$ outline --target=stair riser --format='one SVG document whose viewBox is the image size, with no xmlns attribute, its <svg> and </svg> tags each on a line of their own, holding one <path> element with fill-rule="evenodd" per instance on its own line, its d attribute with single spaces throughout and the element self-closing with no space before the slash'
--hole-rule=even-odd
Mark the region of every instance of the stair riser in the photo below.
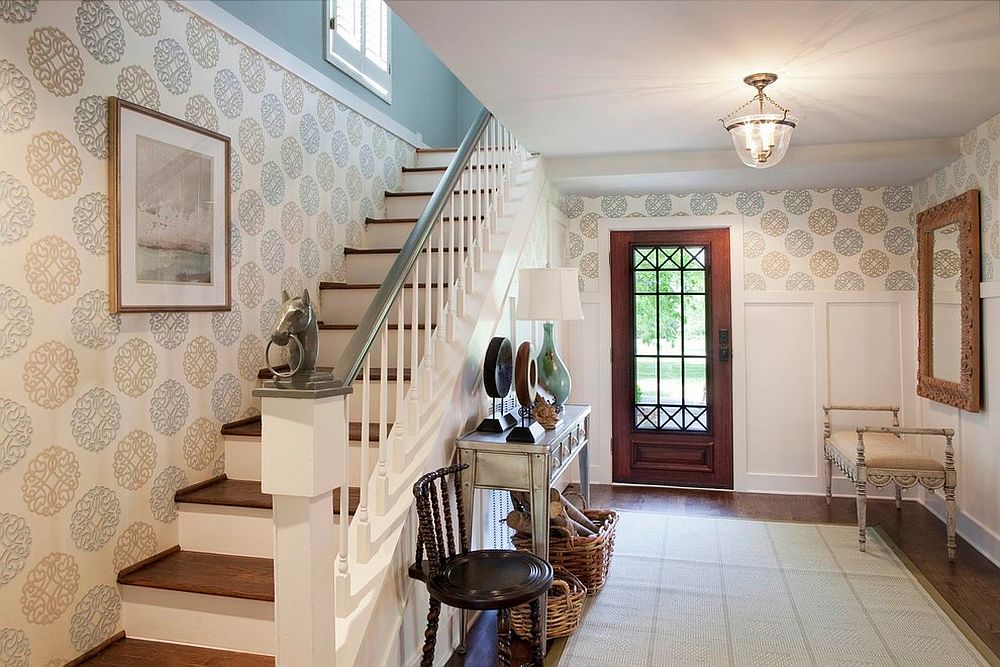
<svg viewBox="0 0 1000 667">
<path fill-rule="evenodd" d="M 320 330 L 318 365 L 331 367 L 335 366 L 353 334 L 355 330 Z M 387 367 L 395 368 L 397 360 L 397 351 L 396 347 L 399 336 L 398 330 L 388 330 L 388 350 Z M 373 371 L 379 369 L 381 364 L 381 343 L 377 340 L 372 350 L 372 358 L 371 362 Z M 406 367 L 410 367 L 411 353 L 411 345 L 410 330 L 407 330 L 403 340 L 405 344 L 403 362 Z M 423 353 L 426 339 L 421 333 L 418 337 L 418 362 Z"/>
<path fill-rule="evenodd" d="M 321 320 L 328 324 L 347 324 L 358 325 L 373 301 L 377 288 L 370 289 L 353 289 L 323 290 L 321 294 Z M 425 321 L 428 290 L 421 285 L 417 301 L 421 322 Z M 436 322 L 439 293 L 439 289 L 431 288 L 431 293 L 432 323 Z M 407 290 L 406 296 L 404 318 L 408 323 L 412 318 L 412 290 Z M 389 317 L 389 324 L 398 324 L 398 308 L 392 308 Z M 439 267 L 435 265 L 432 278 L 436 280 Z"/>
<path fill-rule="evenodd" d="M 422 152 L 418 151 L 416 155 L 416 167 L 447 167 L 450 163 L 454 156 L 454 152 Z"/>
<path fill-rule="evenodd" d="M 429 172 L 404 172 L 402 179 L 402 191 L 433 191 L 440 181 L 443 175 L 444 171 L 431 171 Z"/>
<path fill-rule="evenodd" d="M 376 253 L 374 254 L 349 254 L 344 257 L 347 278 L 349 283 L 381 283 L 385 278 L 397 255 L 390 253 Z M 454 251 L 452 260 L 456 269 L 459 265 L 459 253 Z M 433 259 L 434 280 L 436 280 L 438 261 L 435 253 Z M 423 275 L 425 270 L 425 260 L 421 257 L 420 274 Z M 447 272 L 447 258 L 444 265 Z"/>
<path fill-rule="evenodd" d="M 274 606 L 272 602 L 242 599 L 125 585 L 120 587 L 122 594 L 124 624 L 130 638 L 204 646 L 214 648 L 269 655 L 274 655 L 275 647 Z"/>
<path fill-rule="evenodd" d="M 377 223 L 367 225 L 366 230 L 368 246 L 381 248 L 402 247 L 415 226 L 415 223 Z"/>
<path fill-rule="evenodd" d="M 415 167 L 447 167 L 450 163 L 454 156 L 454 151 L 446 152 L 417 152 Z M 479 164 L 479 160 L 497 163 L 496 157 L 502 157 L 507 151 L 478 151 L 473 154 L 473 164 Z"/>
<path fill-rule="evenodd" d="M 386 197 L 386 209 L 385 218 L 416 218 L 421 215 L 429 202 L 431 194 Z M 461 217 L 473 215 L 481 215 L 489 206 L 489 192 L 484 188 L 482 194 L 474 193 L 472 197 L 466 197 L 463 203 L 456 199 L 454 213 L 456 217 Z M 450 204 L 446 204 L 444 214 L 450 217 L 452 212 Z"/>
<path fill-rule="evenodd" d="M 272 510 L 263 509 L 178 503 L 179 515 L 178 525 L 180 546 L 183 550 L 266 558 L 273 558 L 274 545 Z M 339 526 L 339 515 L 331 514 L 334 524 Z M 334 549 L 340 534 L 335 534 Z"/>
<path fill-rule="evenodd" d="M 430 195 L 409 195 L 411 196 L 386 197 L 386 210 L 385 217 L 392 218 L 419 217 L 426 207 L 430 199 Z"/>
<path fill-rule="evenodd" d="M 259 438 L 231 438 L 227 437 L 224 442 L 226 454 L 226 475 L 231 479 L 261 481 L 261 443 Z M 349 463 L 349 485 L 358 486 L 360 481 L 361 442 L 352 440 L 348 451 Z M 378 433 L 376 427 L 372 429 L 369 456 L 370 462 L 369 467 L 373 469 L 373 461 L 377 460 L 377 443 Z M 377 390 L 371 396 L 373 421 L 378 419 L 378 394 Z M 360 420 L 361 408 L 359 399 L 351 405 L 352 419 Z M 390 415 L 387 422 L 391 423 L 394 419 L 395 394 L 390 394 L 388 406 Z M 193 506 L 182 503 L 178 506 Z M 182 541 L 182 547 L 189 549 Z M 252 555 L 235 552 L 239 555 Z M 360 384 L 356 390 L 360 393 Z M 244 508 L 250 510 L 254 508 Z"/>
<path fill-rule="evenodd" d="M 363 421 L 362 408 L 362 381 L 357 379 L 353 385 L 354 393 L 348 398 L 348 407 L 349 419 L 354 422 Z M 372 381 L 370 386 L 369 409 L 368 422 L 377 422 L 379 417 L 380 401 L 380 383 Z M 388 423 L 394 422 L 396 417 L 396 382 L 386 382 L 386 389 L 387 402 L 386 409 Z M 406 391 L 410 383 L 406 382 L 404 386 L 404 405 L 406 400 Z M 356 441 L 354 445 L 360 445 Z"/>
<path fill-rule="evenodd" d="M 399 248 L 403 246 L 416 224 L 409 221 L 409 223 L 376 223 L 368 225 L 366 229 L 368 247 L 375 248 Z M 434 231 L 431 238 L 431 246 L 435 248 L 456 246 L 459 235 L 458 223 L 455 224 L 455 242 L 451 241 L 450 221 L 445 221 L 444 231 L 445 239 L 441 241 L 438 230 Z M 469 222 L 466 222 L 466 233 L 470 232 Z"/>
</svg>

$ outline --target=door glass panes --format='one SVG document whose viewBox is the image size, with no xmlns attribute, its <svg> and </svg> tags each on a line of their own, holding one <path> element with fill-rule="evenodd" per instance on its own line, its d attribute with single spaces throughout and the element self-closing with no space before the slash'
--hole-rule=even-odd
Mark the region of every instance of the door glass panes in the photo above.
<svg viewBox="0 0 1000 667">
<path fill-rule="evenodd" d="M 635 380 L 634 425 L 637 429 L 706 432 L 709 427 L 709 385 L 707 351 L 707 249 L 703 246 L 645 246 L 632 248 L 634 303 L 634 376 Z"/>
</svg>

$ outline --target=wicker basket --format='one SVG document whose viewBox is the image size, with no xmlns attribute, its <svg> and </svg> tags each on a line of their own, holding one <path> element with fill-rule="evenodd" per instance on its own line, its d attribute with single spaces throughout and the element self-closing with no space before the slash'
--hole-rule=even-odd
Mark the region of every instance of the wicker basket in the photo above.
<svg viewBox="0 0 1000 667">
<path fill-rule="evenodd" d="M 614 510 L 586 509 L 583 513 L 598 526 L 598 533 L 590 537 L 573 537 L 563 538 L 551 537 L 549 541 L 549 561 L 554 568 L 562 568 L 575 575 L 586 588 L 588 595 L 594 595 L 603 587 L 610 567 L 613 551 L 618 514 Z M 519 550 L 532 551 L 532 537 L 516 533 L 511 537 L 515 547 Z"/>
<path fill-rule="evenodd" d="M 578 578 L 563 568 L 555 568 L 555 578 L 549 591 L 546 616 L 547 620 L 546 633 L 548 639 L 568 636 L 574 632 L 580 623 L 585 599 L 587 595 L 587 589 Z M 511 626 L 519 637 L 531 639 L 530 604 L 524 604 L 511 609 Z"/>
</svg>

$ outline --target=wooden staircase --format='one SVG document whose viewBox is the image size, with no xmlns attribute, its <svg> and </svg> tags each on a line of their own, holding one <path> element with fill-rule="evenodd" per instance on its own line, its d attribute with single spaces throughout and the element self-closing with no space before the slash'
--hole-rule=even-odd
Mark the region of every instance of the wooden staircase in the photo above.
<svg viewBox="0 0 1000 667">
<path fill-rule="evenodd" d="M 261 491 L 260 458 L 261 417 L 257 416 L 228 423 L 222 427 L 226 454 L 226 473 L 176 491 L 179 544 L 120 572 L 118 580 L 123 596 L 126 638 L 91 660 L 97 665 L 119 654 L 137 659 L 141 653 L 169 665 L 173 653 L 188 655 L 190 645 L 267 655 L 274 652 L 273 611 L 274 594 L 271 496 Z M 386 218 L 367 218 L 366 226 L 367 247 L 345 247 L 347 283 L 320 283 L 320 366 L 329 369 L 336 362 L 371 301 L 376 290 L 415 225 L 445 169 L 439 163 L 450 161 L 455 149 L 417 149 L 417 168 L 404 170 L 402 192 L 386 192 Z M 361 481 L 360 452 L 364 441 L 376 446 L 378 424 L 364 425 L 360 402 L 352 403 L 349 429 L 351 448 L 350 483 Z M 408 354 L 405 368 L 388 367 L 384 379 L 377 367 L 368 375 L 372 384 L 388 383 L 391 396 L 401 380 L 404 392 L 412 376 Z M 360 499 L 360 487 L 349 487 L 349 516 L 355 515 Z M 334 491 L 330 521 L 340 522 L 340 489 Z M 217 664 L 230 664 L 233 655 L 220 651 Z M 389 432 L 395 411 L 389 400 Z M 270 371 L 261 370 L 259 379 L 270 379 Z M 390 333 L 400 327 L 392 320 L 388 326 Z M 377 457 L 370 456 L 369 475 Z"/>
<path fill-rule="evenodd" d="M 178 545 L 123 570 L 119 576 L 125 633 L 84 656 L 95 664 L 222 665 L 270 665 L 277 646 L 275 610 L 281 610 L 282 656 L 318 643 L 289 641 L 304 627 L 321 640 L 328 626 L 336 643 L 336 664 L 396 664 L 390 656 L 412 632 L 399 630 L 405 621 L 398 590 L 399 560 L 410 558 L 411 483 L 479 411 L 478 381 L 467 372 L 470 359 L 479 359 L 505 310 L 506 298 L 543 193 L 544 172 L 500 123 L 485 110 L 467 134 L 457 158 L 457 149 L 418 149 L 415 167 L 403 169 L 402 192 L 386 194 L 385 218 L 368 218 L 363 246 L 344 249 L 346 282 L 319 285 L 320 368 L 344 364 L 338 379 L 355 390 L 330 404 L 344 413 L 323 412 L 338 422 L 333 444 L 337 466 L 321 470 L 343 472 L 342 487 L 333 490 L 329 519 L 335 527 L 332 552 L 320 494 L 312 494 L 311 514 L 304 522 L 281 495 L 276 520 L 271 495 L 262 492 L 261 417 L 243 419 L 224 425 L 225 473 L 177 491 Z M 279 584 L 300 583 L 297 553 L 314 563 L 334 562 L 332 612 L 310 613 Z M 268 456 L 281 451 L 281 416 L 268 433 Z M 322 539 L 302 549 L 300 526 L 321 526 Z M 314 665 L 327 664 L 328 647 L 307 660 Z M 304 597 L 322 588 L 299 587 L 298 594 Z M 261 407 L 276 416 L 274 401 Z M 450 184 L 436 188 L 447 173 Z M 276 538 L 282 546 L 274 560 Z"/>
</svg>

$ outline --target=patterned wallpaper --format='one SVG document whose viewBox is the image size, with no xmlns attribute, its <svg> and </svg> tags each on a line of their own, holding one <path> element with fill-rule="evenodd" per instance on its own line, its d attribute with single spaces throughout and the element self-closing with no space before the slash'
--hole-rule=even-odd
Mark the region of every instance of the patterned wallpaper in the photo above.
<svg viewBox="0 0 1000 667">
<path fill-rule="evenodd" d="M 584 196 L 564 195 L 560 206 L 570 219 L 569 263 L 580 268 L 582 291 L 598 291 L 598 220 L 602 218 L 636 218 L 669 216 L 744 215 L 743 238 L 745 266 L 744 280 L 747 291 L 814 291 L 912 290 L 916 288 L 913 264 L 915 242 L 911 187 L 889 187 L 881 188 L 847 188 L 758 192 Z"/>
<path fill-rule="evenodd" d="M 914 191 L 914 209 L 919 212 L 971 189 L 980 189 L 980 201 L 982 272 L 982 281 L 1000 280 L 1000 176 L 1000 113 L 961 137 L 961 156 L 956 161 L 916 184 Z"/>
<path fill-rule="evenodd" d="M 177 543 L 174 490 L 223 471 L 220 424 L 256 411 L 250 395 L 282 287 L 293 291 L 341 276 L 344 243 L 363 244 L 363 219 L 384 209 L 384 191 L 399 188 L 401 165 L 412 164 L 413 147 L 172 2 L 146 0 L 50 2 L 3 0 L 0 4 L 0 322 L 0 355 L 5 383 L 0 395 L 0 665 L 60 665 L 122 628 L 121 603 L 115 581 L 117 570 Z M 116 95 L 229 135 L 232 139 L 232 252 L 234 305 L 231 312 L 108 315 L 106 96 Z"/>
</svg>

